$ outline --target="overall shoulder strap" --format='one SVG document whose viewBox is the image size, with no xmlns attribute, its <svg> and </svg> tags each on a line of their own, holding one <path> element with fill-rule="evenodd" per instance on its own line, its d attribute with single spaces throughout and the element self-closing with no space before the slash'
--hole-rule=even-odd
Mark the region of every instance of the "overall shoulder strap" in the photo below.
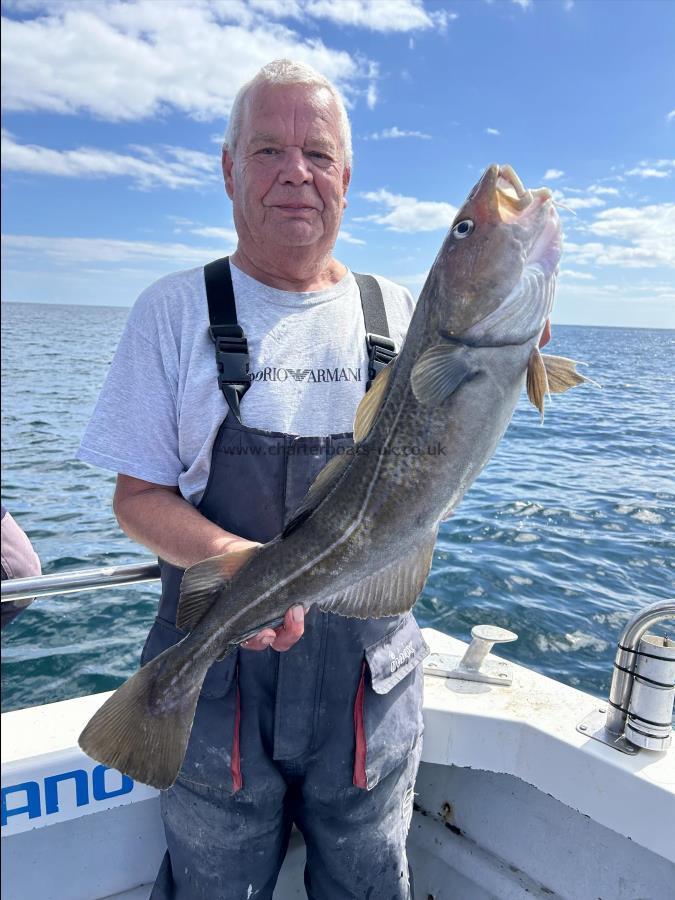
<svg viewBox="0 0 675 900">
<path fill-rule="evenodd" d="M 233 415 L 241 423 L 240 408 L 241 400 L 251 384 L 247 340 L 238 322 L 229 261 L 228 256 L 204 265 L 204 275 L 210 324 L 209 333 L 215 345 L 215 352 L 218 375 L 218 384 Z"/>
<path fill-rule="evenodd" d="M 369 362 L 366 392 L 377 374 L 390 362 L 397 356 L 394 343 L 390 338 L 385 307 L 380 286 L 377 280 L 372 276 L 352 272 L 359 288 L 364 318 L 366 334 L 366 342 Z"/>
</svg>

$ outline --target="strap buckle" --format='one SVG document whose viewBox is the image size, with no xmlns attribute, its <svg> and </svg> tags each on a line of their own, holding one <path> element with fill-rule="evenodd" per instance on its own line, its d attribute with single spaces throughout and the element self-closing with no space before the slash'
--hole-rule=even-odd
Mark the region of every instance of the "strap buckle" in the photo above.
<svg viewBox="0 0 675 900">
<path fill-rule="evenodd" d="M 237 324 L 232 324 L 210 326 L 209 331 L 210 335 L 216 346 L 216 360 L 218 372 L 218 382 L 221 389 L 226 385 L 240 386 L 242 395 L 250 385 L 252 378 L 249 368 L 248 344 L 241 327 Z"/>
<path fill-rule="evenodd" d="M 377 374 L 391 362 L 397 355 L 394 342 L 389 338 L 376 334 L 366 333 L 366 342 L 369 362 L 368 369 L 368 382 L 366 388 L 367 391 Z"/>
</svg>

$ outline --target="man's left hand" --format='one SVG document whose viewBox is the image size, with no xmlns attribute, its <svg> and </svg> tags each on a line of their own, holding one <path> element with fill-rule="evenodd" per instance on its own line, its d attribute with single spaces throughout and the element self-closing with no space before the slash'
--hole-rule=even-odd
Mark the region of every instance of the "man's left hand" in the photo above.
<svg viewBox="0 0 675 900">
<path fill-rule="evenodd" d="M 277 651 L 286 651 L 300 639 L 304 632 L 304 608 L 299 604 L 286 611 L 283 625 L 276 629 L 268 628 L 262 629 L 259 633 L 241 644 L 245 649 L 258 651 L 263 650 L 270 646 Z"/>
</svg>

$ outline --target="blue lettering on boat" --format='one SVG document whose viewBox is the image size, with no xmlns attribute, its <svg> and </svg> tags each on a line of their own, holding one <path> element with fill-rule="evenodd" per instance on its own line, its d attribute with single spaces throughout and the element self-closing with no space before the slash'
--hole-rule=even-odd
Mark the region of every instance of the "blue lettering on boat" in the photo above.
<svg viewBox="0 0 675 900">
<path fill-rule="evenodd" d="M 76 769 L 48 776 L 43 779 L 42 789 L 38 781 L 27 781 L 2 788 L 1 818 L 2 826 L 6 826 L 10 816 L 27 815 L 29 819 L 39 818 L 43 815 L 49 815 L 60 811 L 60 801 L 64 799 L 59 787 L 65 783 L 74 783 L 75 793 L 75 802 L 77 807 L 89 805 L 92 801 L 99 802 L 130 793 L 134 787 L 134 782 L 131 778 L 103 765 L 98 765 L 90 772 L 84 769 Z M 14 802 L 18 801 L 19 805 L 8 806 L 8 797 L 15 795 Z M 113 778 L 105 778 L 109 770 L 115 774 Z"/>
</svg>

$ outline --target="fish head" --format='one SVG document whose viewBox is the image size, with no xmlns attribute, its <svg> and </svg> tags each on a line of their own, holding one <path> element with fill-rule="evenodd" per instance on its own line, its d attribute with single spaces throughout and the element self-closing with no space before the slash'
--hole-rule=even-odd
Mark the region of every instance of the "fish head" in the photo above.
<svg viewBox="0 0 675 900">
<path fill-rule="evenodd" d="M 486 170 L 457 214 L 432 269 L 434 309 L 430 311 L 435 328 L 446 337 L 480 345 L 520 344 L 540 334 L 551 310 L 556 275 L 562 247 L 561 226 L 550 190 L 546 187 L 527 191 L 511 166 L 490 165 Z"/>
</svg>

